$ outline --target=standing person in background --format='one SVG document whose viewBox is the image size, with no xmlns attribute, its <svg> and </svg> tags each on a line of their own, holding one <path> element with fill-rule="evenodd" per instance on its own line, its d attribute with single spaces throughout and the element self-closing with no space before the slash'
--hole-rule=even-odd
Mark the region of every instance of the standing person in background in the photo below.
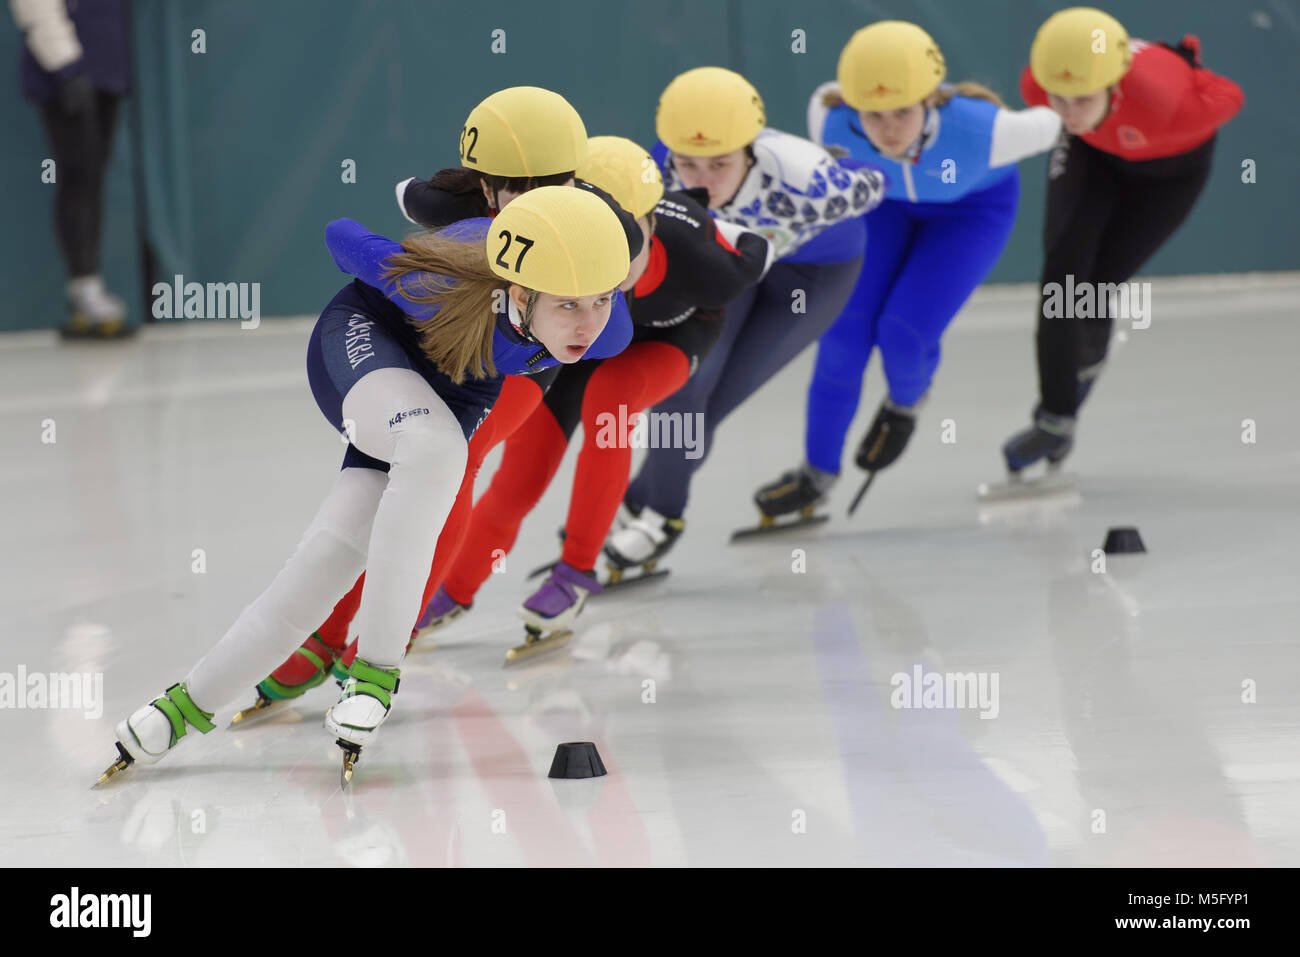
<svg viewBox="0 0 1300 957">
<path fill-rule="evenodd" d="M 915 427 L 917 410 L 928 391 L 941 359 L 941 337 L 962 306 L 999 260 L 1014 225 L 1019 195 L 1018 160 L 1048 150 L 1060 133 L 1060 119 L 1046 107 L 1010 111 L 993 92 L 975 83 L 943 84 L 946 62 L 935 41 L 920 26 L 900 21 L 883 21 L 856 31 L 840 55 L 836 81 L 818 87 L 809 105 L 809 136 L 817 143 L 846 150 L 853 159 L 883 170 L 888 178 L 887 200 L 865 217 L 870 242 L 858 284 L 844 312 L 821 340 L 807 402 L 804 463 L 757 490 L 754 500 L 765 517 L 807 510 L 824 501 L 839 475 L 844 442 L 858 406 L 870 353 L 879 348 L 888 389 L 886 397 L 856 453 L 856 465 L 874 474 L 900 457 Z"/>
<path fill-rule="evenodd" d="M 1104 364 L 1113 322 L 1108 301 L 1097 294 L 1097 318 L 1047 315 L 1050 290 L 1126 283 L 1184 222 L 1208 180 L 1217 129 L 1237 114 L 1245 98 L 1237 84 L 1200 67 L 1200 40 L 1188 34 L 1176 48 L 1130 38 L 1118 20 L 1095 8 L 1077 7 L 1055 13 L 1039 28 L 1021 79 L 1021 93 L 1028 106 L 1048 105 L 1062 117 L 1066 135 L 1052 152 L 1048 176 L 1037 341 L 1040 401 L 1033 413 L 1033 425 L 1009 438 L 1002 451 L 1012 476 L 1045 457 L 1054 468 L 1071 452 L 1078 410 Z"/>
<path fill-rule="evenodd" d="M 125 303 L 107 291 L 100 273 L 100 251 L 104 198 L 104 183 L 118 108 L 130 85 L 127 21 L 121 0 L 9 0 L 14 19 L 27 40 L 21 66 L 22 94 L 38 104 L 55 164 L 55 231 L 69 277 L 65 290 L 71 319 L 59 329 L 65 338 L 124 338 L 133 335 L 139 326 L 125 324 Z"/>
</svg>

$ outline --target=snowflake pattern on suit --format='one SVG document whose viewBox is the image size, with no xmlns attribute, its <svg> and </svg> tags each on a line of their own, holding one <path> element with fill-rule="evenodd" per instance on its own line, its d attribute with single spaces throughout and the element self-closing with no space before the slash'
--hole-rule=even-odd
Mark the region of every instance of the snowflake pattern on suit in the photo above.
<svg viewBox="0 0 1300 957">
<path fill-rule="evenodd" d="M 871 168 L 844 169 L 826 149 L 805 139 L 773 129 L 763 129 L 753 143 L 755 162 L 731 202 L 715 211 L 717 216 L 759 233 L 776 247 L 776 258 L 785 258 L 829 227 L 849 218 L 867 213 L 884 199 L 885 181 L 881 172 Z M 682 189 L 682 182 L 670 164 L 664 171 L 666 189 Z"/>
</svg>

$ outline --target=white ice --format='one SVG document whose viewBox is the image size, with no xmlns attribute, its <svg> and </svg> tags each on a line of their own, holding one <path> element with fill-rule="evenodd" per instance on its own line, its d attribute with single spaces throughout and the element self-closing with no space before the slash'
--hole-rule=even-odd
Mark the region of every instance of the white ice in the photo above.
<svg viewBox="0 0 1300 957">
<path fill-rule="evenodd" d="M 61 345 L 47 332 L 0 338 L 0 493 L 8 508 L 0 530 L 0 674 L 100 673 L 103 710 L 0 709 L 0 863 L 101 865 L 550 864 L 583 865 L 1300 865 L 1300 279 L 1287 276 L 1238 284 L 1155 281 L 1151 328 L 1129 329 L 1086 407 L 1070 468 L 1081 477 L 1078 501 L 981 512 L 975 486 L 1000 476 L 999 444 L 1026 421 L 1034 399 L 1032 306 L 1023 290 L 983 291 L 955 322 L 918 434 L 902 461 L 880 477 L 852 521 L 843 514 L 858 481 L 848 455 L 829 523 L 814 532 L 730 547 L 727 533 L 754 520 L 751 491 L 799 459 L 810 350 L 726 422 L 697 485 L 668 580 L 588 606 L 570 652 L 503 669 L 503 652 L 523 636 L 513 608 L 526 596 L 525 571 L 554 556 L 574 456 L 528 522 L 503 574 L 490 578 L 471 614 L 409 657 L 393 716 L 359 764 L 350 795 L 339 790 L 339 752 L 320 723 L 335 686 L 320 686 L 289 711 L 237 732 L 224 729 L 237 700 L 218 715 L 219 731 L 191 740 L 155 768 L 134 768 L 97 792 L 89 786 L 114 756 L 112 725 L 188 671 L 285 561 L 337 470 L 343 447 L 315 408 L 303 373 L 309 319 L 154 328 L 130 344 Z M 892 708 L 892 678 L 915 668 L 998 679 L 992 707 Z M 611 773 L 599 780 L 550 782 L 546 775 L 556 744 L 593 740 Z M 1150 551 L 1093 567 L 1108 526 L 1137 525 Z M 873 361 L 851 442 L 869 422 L 884 388 Z"/>
</svg>

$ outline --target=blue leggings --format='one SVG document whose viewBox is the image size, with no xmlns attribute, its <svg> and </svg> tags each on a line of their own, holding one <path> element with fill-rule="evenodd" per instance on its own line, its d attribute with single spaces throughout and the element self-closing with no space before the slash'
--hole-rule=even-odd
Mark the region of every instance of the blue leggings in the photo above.
<svg viewBox="0 0 1300 957">
<path fill-rule="evenodd" d="M 889 199 L 867 215 L 868 246 L 861 274 L 845 310 L 821 339 L 808 396 L 805 453 L 808 462 L 822 471 L 839 474 L 844 441 L 859 404 L 864 373 L 873 348 L 879 346 L 890 397 L 897 405 L 911 406 L 925 394 L 940 361 L 940 338 L 955 314 L 994 266 L 1006 244 L 1014 222 L 1019 194 L 1019 176 L 1013 175 L 999 183 L 954 203 L 911 203 Z"/>
</svg>

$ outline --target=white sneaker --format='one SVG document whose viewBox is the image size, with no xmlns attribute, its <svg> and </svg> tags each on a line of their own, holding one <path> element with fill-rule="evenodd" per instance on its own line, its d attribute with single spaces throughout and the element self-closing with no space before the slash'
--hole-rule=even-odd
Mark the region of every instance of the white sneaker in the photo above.
<svg viewBox="0 0 1300 957">
<path fill-rule="evenodd" d="M 95 323 L 108 322 L 121 322 L 126 316 L 126 307 L 123 300 L 107 291 L 100 275 L 73 278 L 68 281 L 66 289 L 68 299 L 74 314 L 84 317 L 84 321 Z"/>
</svg>

